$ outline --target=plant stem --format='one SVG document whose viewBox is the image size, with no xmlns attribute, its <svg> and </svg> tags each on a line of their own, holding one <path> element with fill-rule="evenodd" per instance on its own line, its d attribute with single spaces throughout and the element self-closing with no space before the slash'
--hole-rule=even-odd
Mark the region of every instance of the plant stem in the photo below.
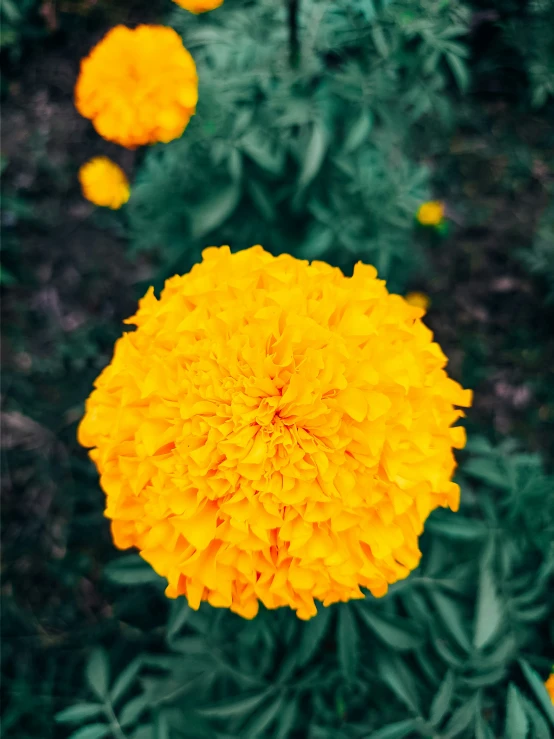
<svg viewBox="0 0 554 739">
<path fill-rule="evenodd" d="M 300 47 L 298 33 L 298 16 L 299 0 L 288 0 L 288 14 L 289 36 L 289 58 L 291 67 L 296 68 L 298 67 L 300 58 Z"/>
</svg>

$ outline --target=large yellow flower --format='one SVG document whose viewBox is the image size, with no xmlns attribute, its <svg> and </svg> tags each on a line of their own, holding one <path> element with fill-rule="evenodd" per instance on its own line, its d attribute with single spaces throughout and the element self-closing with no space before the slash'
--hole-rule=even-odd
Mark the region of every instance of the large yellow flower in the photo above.
<svg viewBox="0 0 554 739">
<path fill-rule="evenodd" d="M 100 136 L 129 148 L 156 142 L 169 142 L 182 134 L 195 110 L 197 99 L 198 80 L 194 61 L 183 45 L 180 37 L 173 29 L 161 26 L 140 26 L 134 30 L 123 26 L 114 27 L 83 61 L 75 92 L 76 107 L 82 116 L 91 119 Z"/>
<path fill-rule="evenodd" d="M 108 157 L 100 156 L 92 159 L 85 163 L 79 170 L 79 180 L 81 184 L 84 197 L 95 204 L 113 209 L 118 209 L 130 199 L 130 186 L 124 171 Z"/>
<path fill-rule="evenodd" d="M 210 11 L 222 5 L 224 0 L 174 0 L 175 3 L 181 7 L 191 12 L 196 14 Z"/>
<path fill-rule="evenodd" d="M 451 426 L 464 414 L 453 406 L 469 406 L 472 394 L 447 376 L 445 356 L 420 318 L 423 310 L 388 292 L 373 267 L 358 264 L 351 279 L 323 262 L 308 263 L 286 255 L 275 258 L 258 246 L 232 255 L 228 247 L 208 248 L 190 274 L 169 278 L 158 301 L 150 288 L 130 322 L 138 327 L 117 341 L 113 360 L 97 380 L 78 433 L 100 472 L 115 544 L 121 548 L 136 546 L 158 573 L 168 579 L 167 596 L 185 594 L 195 610 L 203 599 L 251 618 L 257 613 L 259 600 L 269 609 L 288 604 L 303 619 L 316 614 L 314 598 L 327 604 L 362 597 L 361 586 L 381 597 L 389 584 L 406 576 L 419 562 L 418 538 L 429 513 L 438 506 L 459 507 L 459 487 L 450 480 L 456 463 L 451 448 L 465 445 L 464 428 Z"/>
</svg>

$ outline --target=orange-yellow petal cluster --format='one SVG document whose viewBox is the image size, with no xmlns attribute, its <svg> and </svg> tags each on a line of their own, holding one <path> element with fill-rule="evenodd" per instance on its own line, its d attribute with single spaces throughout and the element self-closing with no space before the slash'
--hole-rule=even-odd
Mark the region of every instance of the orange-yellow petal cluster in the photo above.
<svg viewBox="0 0 554 739">
<path fill-rule="evenodd" d="M 210 11 L 222 5 L 224 0 L 173 0 L 177 5 L 193 13 L 197 14 Z"/>
<path fill-rule="evenodd" d="M 551 674 L 545 683 L 545 687 L 550 697 L 553 704 L 554 706 L 554 666 Z"/>
<path fill-rule="evenodd" d="M 79 431 L 79 442 L 87 447 L 100 472 L 115 544 L 121 548 L 134 547 L 168 581 L 167 596 L 185 595 L 195 610 L 203 599 L 249 618 L 257 614 L 259 600 L 268 608 L 289 605 L 304 620 L 316 614 L 315 598 L 327 604 L 362 597 L 361 586 L 380 596 L 419 564 L 418 538 L 429 513 L 438 506 L 459 507 L 459 488 L 451 479 L 455 464 L 452 448 L 465 445 L 464 428 L 451 426 L 464 414 L 454 406 L 469 406 L 472 396 L 445 373 L 446 358 L 420 319 L 424 311 L 389 293 L 373 267 L 358 263 L 351 279 L 322 261 L 309 264 L 286 254 L 275 258 L 258 246 L 232 255 L 228 247 L 205 249 L 202 262 L 188 274 L 169 278 L 159 300 L 150 288 L 130 322 L 138 327 L 118 340 L 112 362 L 98 378 Z"/>
<path fill-rule="evenodd" d="M 420 224 L 427 226 L 436 226 L 440 225 L 444 218 L 445 212 L 444 204 L 439 201 L 430 201 L 422 204 L 418 209 L 416 217 Z"/>
<path fill-rule="evenodd" d="M 81 69 L 75 91 L 76 108 L 84 117 L 91 119 L 98 133 L 106 139 L 132 149 L 145 144 L 170 141 L 181 136 L 195 110 L 197 100 L 198 80 L 194 61 L 177 33 L 169 27 L 141 25 L 134 30 L 121 25 L 114 27 L 81 63 Z"/>
<path fill-rule="evenodd" d="M 128 201 L 130 196 L 130 186 L 124 171 L 115 163 L 107 157 L 99 156 L 88 161 L 79 169 L 79 179 L 84 197 L 96 205 L 118 209 Z"/>
</svg>

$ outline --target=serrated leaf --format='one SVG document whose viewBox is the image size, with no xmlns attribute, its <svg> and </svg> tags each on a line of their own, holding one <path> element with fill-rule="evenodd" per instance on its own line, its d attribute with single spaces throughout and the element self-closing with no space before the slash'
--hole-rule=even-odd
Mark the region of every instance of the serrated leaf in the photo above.
<svg viewBox="0 0 554 739">
<path fill-rule="evenodd" d="M 199 239 L 222 225 L 230 216 L 234 211 L 237 206 L 241 196 L 242 190 L 240 182 L 236 181 L 226 186 L 210 198 L 195 206 L 189 213 L 190 219 L 190 231 L 192 238 Z"/>
<path fill-rule="evenodd" d="M 134 660 L 123 670 L 115 680 L 110 691 L 110 699 L 114 706 L 132 684 L 142 664 L 142 659 L 139 657 Z"/>
<path fill-rule="evenodd" d="M 367 626 L 375 633 L 378 638 L 388 646 L 392 648 L 400 651 L 418 648 L 424 643 L 424 635 L 419 629 L 414 622 L 407 619 L 394 618 L 386 619 L 369 610 L 367 606 L 361 605 L 357 610 L 358 614 Z"/>
<path fill-rule="evenodd" d="M 439 614 L 446 629 L 450 632 L 457 642 L 460 647 L 466 652 L 471 651 L 471 644 L 464 626 L 464 620 L 456 602 L 439 592 L 432 590 L 430 593 L 430 597 L 434 604 Z"/>
<path fill-rule="evenodd" d="M 163 583 L 162 578 L 155 572 L 151 566 L 138 555 L 134 554 L 121 557 L 109 563 L 104 569 L 104 573 L 111 582 L 122 585 L 136 585 L 153 583 L 158 584 Z"/>
<path fill-rule="evenodd" d="M 167 641 L 171 642 L 185 624 L 191 613 L 191 610 L 185 597 L 175 599 L 171 606 L 169 619 L 167 624 L 166 637 Z"/>
<path fill-rule="evenodd" d="M 266 690 L 265 692 L 238 698 L 238 697 L 227 699 L 211 706 L 198 707 L 196 710 L 200 715 L 210 718 L 220 719 L 243 716 L 245 717 L 262 704 L 267 698 L 271 691 Z"/>
<path fill-rule="evenodd" d="M 524 659 L 519 660 L 523 672 L 532 690 L 552 725 L 554 725 L 554 706 L 547 691 L 543 682 L 537 673 Z"/>
<path fill-rule="evenodd" d="M 503 612 L 501 603 L 498 597 L 493 576 L 489 566 L 483 566 L 481 569 L 478 592 L 473 643 L 477 649 L 481 649 L 488 644 L 491 639 L 496 633 L 502 620 L 502 616 Z"/>
<path fill-rule="evenodd" d="M 89 719 L 105 711 L 104 705 L 96 703 L 84 703 L 69 707 L 59 712 L 55 716 L 55 721 L 59 723 L 63 723 L 80 722 L 86 719 Z"/>
<path fill-rule="evenodd" d="M 328 147 L 328 135 L 321 123 L 317 122 L 313 124 L 311 137 L 306 150 L 302 163 L 301 171 L 298 182 L 299 188 L 303 189 L 315 178 L 320 169 Z"/>
<path fill-rule="evenodd" d="M 357 672 L 358 656 L 358 634 L 357 627 L 351 612 L 349 605 L 341 605 L 338 612 L 337 642 L 338 660 L 344 677 L 348 680 L 353 680 Z"/>
<path fill-rule="evenodd" d="M 433 699 L 430 710 L 429 719 L 434 726 L 438 726 L 445 716 L 450 706 L 454 692 L 455 680 L 453 671 L 449 670 L 439 688 Z"/>
<path fill-rule="evenodd" d="M 110 727 L 106 724 L 95 723 L 91 725 L 83 727 L 70 735 L 69 739 L 101 739 L 110 733 Z"/>
<path fill-rule="evenodd" d="M 419 710 L 417 690 L 411 674 L 407 669 L 399 657 L 387 655 L 379 660 L 379 672 L 383 680 L 395 694 L 399 700 L 415 713 L 419 715 Z"/>
<path fill-rule="evenodd" d="M 519 692 L 514 684 L 510 682 L 507 695 L 506 710 L 505 739 L 526 739 L 528 728 L 528 721 Z"/>
<path fill-rule="evenodd" d="M 123 707 L 119 714 L 119 722 L 122 727 L 126 727 L 136 722 L 141 713 L 146 707 L 146 703 L 145 696 L 142 694 L 133 698 L 125 705 Z"/>
<path fill-rule="evenodd" d="M 95 649 L 89 657 L 86 667 L 86 676 L 87 682 L 92 691 L 101 699 L 105 699 L 107 695 L 110 677 L 110 672 L 108 658 L 106 652 L 101 649 Z"/>
<path fill-rule="evenodd" d="M 416 720 L 412 719 L 408 719 L 390 724 L 370 734 L 366 739 L 403 739 L 411 734 L 418 725 Z"/>
</svg>

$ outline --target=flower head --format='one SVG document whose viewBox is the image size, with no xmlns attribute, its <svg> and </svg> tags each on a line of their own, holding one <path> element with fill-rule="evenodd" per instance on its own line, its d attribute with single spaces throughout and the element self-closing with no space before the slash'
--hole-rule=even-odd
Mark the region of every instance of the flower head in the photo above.
<svg viewBox="0 0 554 739">
<path fill-rule="evenodd" d="M 186 10 L 196 14 L 210 11 L 222 5 L 224 0 L 172 0 L 178 5 Z"/>
<path fill-rule="evenodd" d="M 554 706 L 554 668 L 553 666 L 552 672 L 548 679 L 547 679 L 545 683 L 545 687 L 550 697 L 553 704 Z"/>
<path fill-rule="evenodd" d="M 128 180 L 123 170 L 106 156 L 99 156 L 90 160 L 79 169 L 79 177 L 84 197 L 95 204 L 113 209 L 118 209 L 130 199 L 130 188 Z"/>
<path fill-rule="evenodd" d="M 423 309 L 426 313 L 431 303 L 429 296 L 424 293 L 420 292 L 412 292 L 405 296 L 406 302 L 411 305 Z"/>
<path fill-rule="evenodd" d="M 197 99 L 198 80 L 193 59 L 183 45 L 180 37 L 173 29 L 161 26 L 142 26 L 132 29 L 120 25 L 112 29 L 82 62 L 75 92 L 76 107 L 83 117 L 91 119 L 98 133 L 106 139 L 132 149 L 145 144 L 170 141 L 181 136 L 195 110 Z"/>
<path fill-rule="evenodd" d="M 420 319 L 424 312 L 389 292 L 372 267 L 358 263 L 351 279 L 322 261 L 309 264 L 285 254 L 275 258 L 258 246 L 232 255 L 228 247 L 205 249 L 202 262 L 185 275 L 169 278 L 159 300 L 150 288 L 130 322 L 138 327 L 118 340 L 112 362 L 98 377 L 79 431 L 79 442 L 87 447 L 100 472 L 115 544 L 121 548 L 137 546 L 143 558 L 168 580 L 167 596 L 185 594 L 194 609 L 203 599 L 249 618 L 256 614 L 259 600 L 269 609 L 288 604 L 303 619 L 316 614 L 314 598 L 327 604 L 363 597 L 360 586 L 381 597 L 389 584 L 406 576 L 419 562 L 418 536 L 430 511 L 439 506 L 459 507 L 459 487 L 450 480 L 455 466 L 452 448 L 465 445 L 464 428 L 452 426 L 464 413 L 453 406 L 469 406 L 472 394 L 446 375 L 446 358 Z"/>
<path fill-rule="evenodd" d="M 438 201 L 430 201 L 422 204 L 418 209 L 416 217 L 420 224 L 427 226 L 436 226 L 440 225 L 444 218 L 445 210 L 443 203 Z"/>
</svg>

